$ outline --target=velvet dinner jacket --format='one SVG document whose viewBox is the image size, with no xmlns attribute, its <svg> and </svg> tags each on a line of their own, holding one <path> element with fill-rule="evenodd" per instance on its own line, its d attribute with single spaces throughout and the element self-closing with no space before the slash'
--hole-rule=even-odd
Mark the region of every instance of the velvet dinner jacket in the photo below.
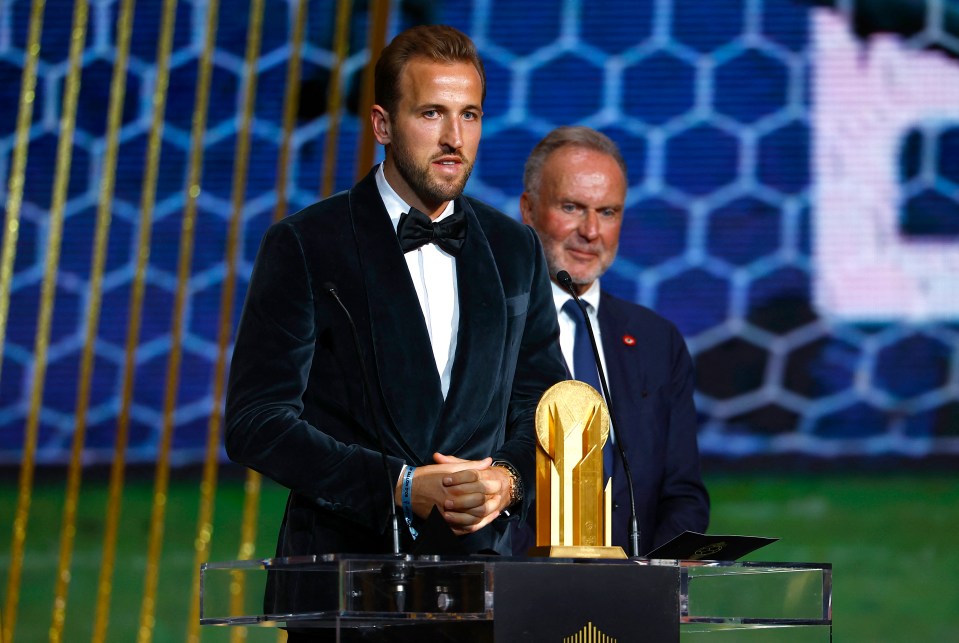
<svg viewBox="0 0 959 643">
<path fill-rule="evenodd" d="M 673 324 L 650 310 L 602 292 L 598 311 L 607 375 L 617 426 L 617 438 L 625 448 L 633 478 L 641 536 L 640 551 L 645 554 L 686 530 L 705 533 L 709 517 L 709 497 L 701 479 L 696 432 L 697 422 L 693 398 L 693 372 L 691 359 L 682 336 Z M 628 554 L 629 494 L 619 455 L 614 458 L 613 483 L 613 544 L 622 546 Z"/>
<path fill-rule="evenodd" d="M 273 224 L 266 233 L 256 259 L 239 326 L 232 360 L 226 408 L 226 447 L 229 456 L 291 489 L 279 539 L 277 556 L 334 552 L 367 553 L 390 551 L 387 523 L 395 485 L 403 465 L 430 465 L 434 451 L 471 460 L 489 456 L 511 462 L 519 471 L 527 490 L 533 487 L 535 464 L 534 410 L 543 391 L 565 377 L 547 270 L 539 240 L 530 228 L 478 201 L 463 196 L 455 202 L 468 218 L 466 242 L 456 261 L 460 317 L 450 388 L 444 402 L 426 325 L 396 234 L 375 185 L 374 170 L 355 186 Z M 504 518 L 461 540 L 466 551 L 489 549 L 510 553 Z M 333 285 L 356 324 L 360 356 L 357 352 L 346 316 L 328 291 Z M 372 400 L 365 398 L 360 358 L 366 368 Z M 389 476 L 385 471 L 375 427 L 381 430 Z M 533 493 L 517 513 L 524 514 Z"/>
</svg>

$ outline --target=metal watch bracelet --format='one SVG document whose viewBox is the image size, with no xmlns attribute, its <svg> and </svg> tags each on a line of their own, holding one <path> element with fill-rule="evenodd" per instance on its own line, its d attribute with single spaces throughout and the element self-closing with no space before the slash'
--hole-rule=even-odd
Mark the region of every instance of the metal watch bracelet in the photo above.
<svg viewBox="0 0 959 643">
<path fill-rule="evenodd" d="M 509 491 L 510 495 L 509 506 L 512 506 L 521 501 L 524 495 L 524 491 L 522 479 L 517 470 L 512 464 L 504 460 L 498 460 L 493 462 L 491 466 L 497 467 L 501 467 L 507 470 L 510 478 L 510 487 Z"/>
</svg>

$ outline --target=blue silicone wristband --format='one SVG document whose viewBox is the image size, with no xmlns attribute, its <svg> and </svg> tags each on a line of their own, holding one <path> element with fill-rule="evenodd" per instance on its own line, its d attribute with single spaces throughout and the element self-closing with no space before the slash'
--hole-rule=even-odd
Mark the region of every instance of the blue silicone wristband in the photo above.
<svg viewBox="0 0 959 643">
<path fill-rule="evenodd" d="M 413 476 L 416 467 L 412 466 L 407 466 L 404 476 L 401 493 L 402 504 L 405 520 L 409 528 L 411 534 L 414 539 L 419 535 L 412 525 L 413 512 L 412 509 L 412 499 L 411 495 Z"/>
</svg>

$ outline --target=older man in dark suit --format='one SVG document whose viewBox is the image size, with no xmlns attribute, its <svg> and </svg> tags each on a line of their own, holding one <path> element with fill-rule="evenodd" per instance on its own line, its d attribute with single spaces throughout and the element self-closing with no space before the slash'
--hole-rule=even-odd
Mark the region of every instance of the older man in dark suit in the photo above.
<svg viewBox="0 0 959 643">
<path fill-rule="evenodd" d="M 600 132 L 584 127 L 558 127 L 536 146 L 527 161 L 520 204 L 523 220 L 537 231 L 544 248 L 553 282 L 553 297 L 561 328 L 561 346 L 574 378 L 599 386 L 584 319 L 568 292 L 555 283 L 556 274 L 563 269 L 571 275 L 576 292 L 587 304 L 606 370 L 616 420 L 615 433 L 627 453 L 634 484 L 641 538 L 640 553 L 646 553 L 686 530 L 705 532 L 708 523 L 709 499 L 700 475 L 693 390 L 692 362 L 683 339 L 674 325 L 649 309 L 601 292 L 599 279 L 612 263 L 617 252 L 627 190 L 626 165 L 616 145 Z M 612 444 L 604 449 L 605 470 L 613 476 L 613 511 L 612 542 L 628 551 L 629 489 L 618 457 L 614 458 Z"/>
<path fill-rule="evenodd" d="M 546 388 L 565 377 L 545 262 L 538 238 L 529 228 L 482 203 L 462 195 L 480 140 L 485 81 L 482 65 L 468 37 L 448 26 L 413 27 L 395 38 L 377 62 L 372 123 L 377 141 L 385 146 L 385 160 L 356 185 L 271 226 L 258 253 L 236 341 L 226 408 L 228 455 L 291 489 L 276 555 L 391 552 L 390 508 L 395 505 L 404 521 L 404 548 L 435 506 L 467 552 L 511 552 L 506 519 L 522 515 L 530 501 L 534 472 L 534 412 Z M 354 319 L 359 347 L 355 347 L 349 320 L 333 295 L 334 290 Z"/>
</svg>

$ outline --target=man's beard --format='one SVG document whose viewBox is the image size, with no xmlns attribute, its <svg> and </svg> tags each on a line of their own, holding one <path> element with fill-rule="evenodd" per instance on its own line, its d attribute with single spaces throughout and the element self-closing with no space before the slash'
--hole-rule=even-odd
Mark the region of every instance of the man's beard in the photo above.
<svg viewBox="0 0 959 643">
<path fill-rule="evenodd" d="M 420 167 L 412 156 L 408 154 L 406 148 L 400 145 L 391 145 L 392 158 L 398 172 L 413 191 L 425 204 L 433 205 L 452 200 L 460 196 L 471 173 L 473 164 L 460 154 L 456 154 L 459 158 L 465 171 L 460 178 L 447 181 L 438 180 L 435 176 L 430 173 L 430 163 Z M 450 156 L 453 154 L 444 154 L 440 156 Z"/>
<path fill-rule="evenodd" d="M 569 267 L 561 265 L 562 260 L 561 255 L 563 249 L 561 245 L 559 251 L 555 250 L 555 246 L 550 245 L 543 241 L 543 248 L 549 273 L 552 279 L 556 281 L 557 273 L 564 270 L 569 273 L 574 285 L 585 288 L 589 286 L 603 275 L 611 265 L 616 255 L 614 251 L 606 261 L 601 262 L 596 268 L 583 275 L 581 270 L 572 271 Z"/>
</svg>

